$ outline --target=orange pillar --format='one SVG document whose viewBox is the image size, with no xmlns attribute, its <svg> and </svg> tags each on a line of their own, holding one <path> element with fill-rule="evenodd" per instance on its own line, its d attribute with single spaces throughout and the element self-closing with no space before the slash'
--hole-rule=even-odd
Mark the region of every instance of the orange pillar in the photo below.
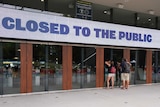
<svg viewBox="0 0 160 107">
<path fill-rule="evenodd" d="M 96 87 L 103 87 L 104 85 L 104 48 L 96 48 Z"/>
<path fill-rule="evenodd" d="M 62 60 L 63 58 L 62 62 L 63 70 L 63 75 L 62 86 L 64 90 L 67 90 L 72 89 L 72 46 L 63 46 L 62 49 Z"/>
<path fill-rule="evenodd" d="M 21 74 L 20 79 L 21 77 L 20 82 L 20 92 L 23 93 L 32 92 L 32 53 L 33 55 L 32 50 L 32 44 L 22 43 L 20 45 L 21 52 L 20 53 L 20 58 L 21 66 L 20 70 Z"/>
<path fill-rule="evenodd" d="M 127 59 L 128 62 L 130 62 L 130 49 L 124 49 L 123 52 L 123 58 Z"/>
<path fill-rule="evenodd" d="M 20 79 L 21 77 L 20 82 L 20 92 L 22 93 L 26 93 L 27 91 L 27 75 L 26 77 L 27 73 L 27 69 L 26 58 L 27 54 L 26 56 L 27 52 L 26 43 L 21 43 L 20 46 L 21 51 L 20 54 L 20 63 L 21 61 L 20 67 L 21 65 L 20 70 Z"/>
<path fill-rule="evenodd" d="M 151 50 L 147 50 L 146 53 L 146 83 L 152 83 L 152 51 Z"/>
</svg>

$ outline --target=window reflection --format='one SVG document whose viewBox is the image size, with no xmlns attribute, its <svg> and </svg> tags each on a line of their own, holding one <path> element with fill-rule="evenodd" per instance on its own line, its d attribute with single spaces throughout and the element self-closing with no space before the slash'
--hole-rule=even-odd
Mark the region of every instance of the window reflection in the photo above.
<svg viewBox="0 0 160 107">
<path fill-rule="evenodd" d="M 4 42 L 0 43 L 0 61 L 1 59 L 0 68 L 0 91 L 1 89 L 0 93 L 1 95 L 4 94 L 12 94 L 19 93 L 20 91 L 20 47 L 18 43 L 11 43 Z"/>
<path fill-rule="evenodd" d="M 34 44 L 33 47 L 33 84 L 33 91 L 45 91 L 62 89 L 62 47 L 60 46 L 46 45 Z"/>
<path fill-rule="evenodd" d="M 153 83 L 157 83 L 158 82 L 159 84 L 160 80 L 160 62 L 159 58 L 160 56 L 160 52 L 158 51 L 153 51 L 152 58 L 153 65 L 152 78 Z"/>
<path fill-rule="evenodd" d="M 72 86 L 73 90 L 75 88 L 91 88 L 96 87 L 96 70 L 95 63 L 96 63 L 95 59 L 96 57 L 95 48 L 91 48 L 77 47 L 73 47 L 73 65 L 72 82 Z"/>
</svg>

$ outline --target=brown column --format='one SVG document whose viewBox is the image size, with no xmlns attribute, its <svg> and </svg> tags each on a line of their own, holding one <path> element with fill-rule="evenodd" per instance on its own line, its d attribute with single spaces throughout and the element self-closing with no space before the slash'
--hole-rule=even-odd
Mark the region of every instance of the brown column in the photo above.
<svg viewBox="0 0 160 107">
<path fill-rule="evenodd" d="M 104 48 L 96 48 L 96 87 L 103 87 L 104 85 Z"/>
<path fill-rule="evenodd" d="M 26 58 L 27 54 L 26 56 L 27 52 L 26 43 L 21 43 L 20 46 L 21 51 L 20 54 L 20 63 L 21 61 L 20 70 L 20 79 L 21 77 L 20 82 L 20 92 L 22 93 L 26 93 L 27 91 L 27 75 L 26 77 L 27 73 L 27 68 L 26 64 L 27 66 L 26 61 L 27 63 Z"/>
<path fill-rule="evenodd" d="M 146 53 L 146 83 L 152 83 L 152 51 L 151 50 L 147 50 Z"/>
<path fill-rule="evenodd" d="M 21 73 L 20 88 L 20 92 L 23 93 L 32 92 L 32 44 L 21 43 L 20 46 L 21 50 L 20 55 L 21 67 L 20 69 Z"/>
<path fill-rule="evenodd" d="M 66 90 L 72 89 L 72 46 L 63 46 L 62 49 L 62 57 L 63 61 L 62 59 L 63 73 L 63 80 L 62 81 L 63 89 Z"/>
<path fill-rule="evenodd" d="M 130 62 L 130 49 L 124 49 L 123 52 L 123 58 L 128 59 L 126 60 Z"/>
</svg>

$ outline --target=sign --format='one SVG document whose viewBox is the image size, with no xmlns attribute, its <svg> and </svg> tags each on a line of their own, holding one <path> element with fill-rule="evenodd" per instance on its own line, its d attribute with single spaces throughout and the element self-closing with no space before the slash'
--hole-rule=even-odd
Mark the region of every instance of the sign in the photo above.
<svg viewBox="0 0 160 107">
<path fill-rule="evenodd" d="M 84 19 L 91 20 L 92 18 L 92 7 L 91 3 L 79 0 L 76 2 L 76 18 Z"/>
<path fill-rule="evenodd" d="M 160 43 L 160 36 L 159 38 L 160 31 L 151 29 L 142 28 L 127 26 L 114 24 L 98 22 L 72 18 L 58 16 L 48 15 L 41 13 L 36 13 L 28 12 L 21 10 L 17 10 L 4 8 L 0 7 L 1 11 L 0 12 L 0 38 L 11 38 L 28 40 L 49 41 L 55 42 L 72 43 L 90 44 L 99 45 L 123 46 L 132 47 L 153 48 L 160 48 L 159 41 Z"/>
</svg>

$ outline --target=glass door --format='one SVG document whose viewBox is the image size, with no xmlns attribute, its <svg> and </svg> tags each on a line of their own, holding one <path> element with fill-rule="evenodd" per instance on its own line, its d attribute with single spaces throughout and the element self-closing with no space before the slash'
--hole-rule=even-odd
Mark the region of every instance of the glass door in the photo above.
<svg viewBox="0 0 160 107">
<path fill-rule="evenodd" d="M 20 47 L 19 43 L 5 42 L 0 42 L 0 95 L 7 94 L 13 94 L 20 93 Z"/>
<path fill-rule="evenodd" d="M 57 46 L 44 44 L 33 44 L 33 77 L 33 91 L 47 91 L 58 90 L 62 89 L 62 48 L 61 46 Z"/>
<path fill-rule="evenodd" d="M 3 95 L 3 49 L 2 42 L 0 42 L 0 95 Z"/>
<path fill-rule="evenodd" d="M 130 78 L 130 84 L 145 84 L 146 82 L 146 73 L 145 69 L 146 71 L 146 64 L 145 66 L 146 59 L 145 61 L 146 57 L 146 51 L 144 50 L 131 50 L 130 53 L 130 60 L 132 65 L 131 69 Z"/>
<path fill-rule="evenodd" d="M 119 49 L 105 48 L 104 51 L 104 62 L 108 60 L 113 60 L 115 64 L 117 67 L 117 69 L 120 64 L 123 57 L 123 49 Z M 115 79 L 115 86 L 119 86 L 120 88 L 121 82 L 121 77 L 120 70 L 117 70 L 115 77 L 114 81 Z M 104 83 L 105 83 L 104 86 L 106 86 L 106 81 L 108 74 L 108 68 L 105 64 L 104 73 L 104 77 L 105 75 L 104 80 L 105 78 Z"/>
<path fill-rule="evenodd" d="M 159 83 L 160 81 L 160 62 L 159 58 L 160 56 L 160 52 L 158 51 L 154 51 L 153 54 L 152 59 L 153 63 L 153 67 L 152 78 L 152 82 L 155 83 Z"/>
<path fill-rule="evenodd" d="M 82 88 L 91 88 L 96 87 L 96 60 L 95 62 L 96 58 L 96 50 L 95 48 L 83 47 L 73 47 L 73 65 L 72 82 L 72 87 L 73 89 Z"/>
</svg>

